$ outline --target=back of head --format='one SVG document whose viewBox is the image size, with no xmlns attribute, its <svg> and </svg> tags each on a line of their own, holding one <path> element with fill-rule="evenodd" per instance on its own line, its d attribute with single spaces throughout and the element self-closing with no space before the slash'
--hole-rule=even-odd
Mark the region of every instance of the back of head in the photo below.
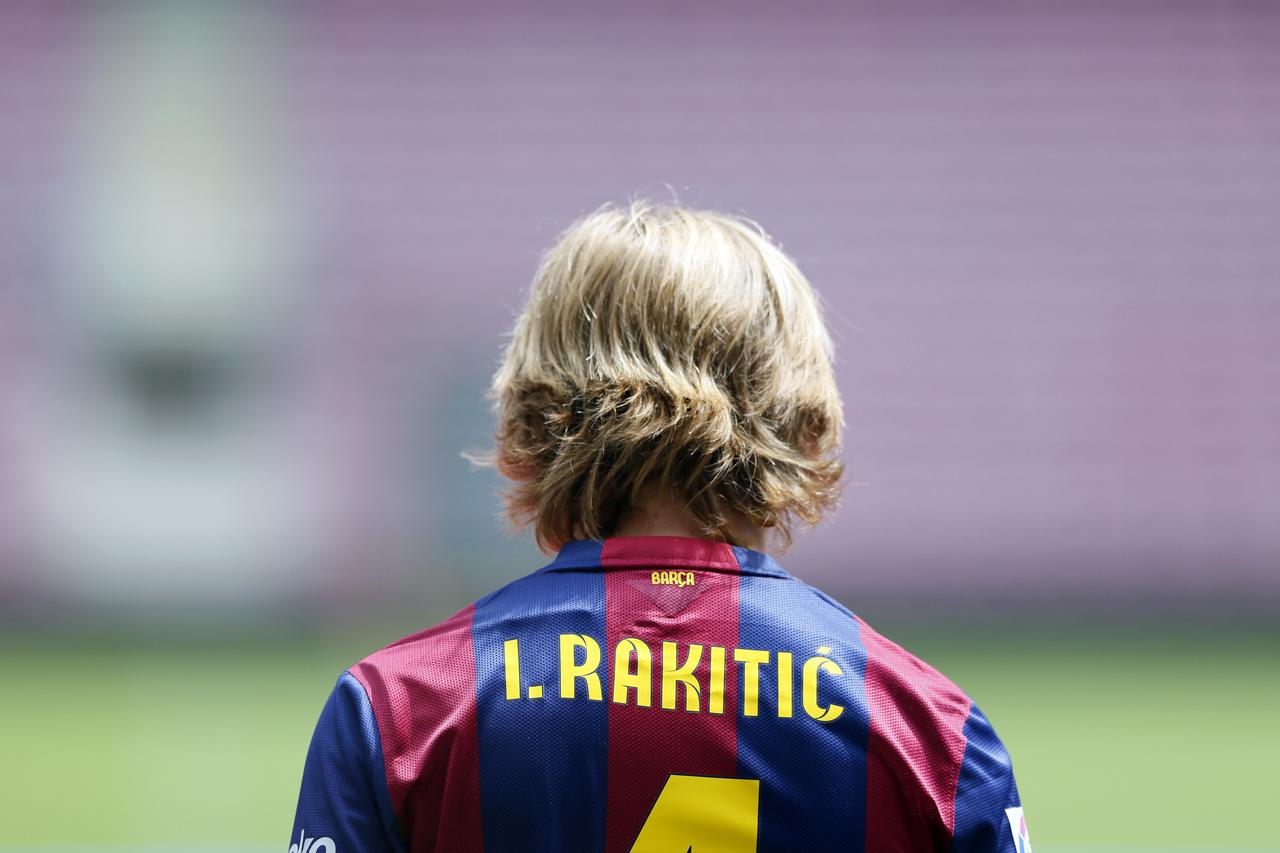
<svg viewBox="0 0 1280 853">
<path fill-rule="evenodd" d="M 606 537 L 643 490 L 656 489 L 687 504 L 709 537 L 727 539 L 728 522 L 735 516 L 788 537 L 794 520 L 813 523 L 835 502 L 842 467 L 837 458 L 842 407 L 832 372 L 832 347 L 814 292 L 798 269 L 753 222 L 718 213 L 637 202 L 626 208 L 605 207 L 573 224 L 546 254 L 493 385 L 499 415 L 496 463 L 513 484 L 506 498 L 513 521 L 534 524 L 540 545 L 551 550 L 571 539 Z"/>
</svg>

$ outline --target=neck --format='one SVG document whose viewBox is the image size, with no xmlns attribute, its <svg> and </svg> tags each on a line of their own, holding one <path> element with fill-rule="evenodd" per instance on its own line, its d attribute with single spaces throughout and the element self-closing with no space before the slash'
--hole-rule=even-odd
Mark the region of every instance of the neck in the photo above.
<svg viewBox="0 0 1280 853">
<path fill-rule="evenodd" d="M 632 536 L 674 536 L 705 539 L 709 537 L 696 517 L 684 503 L 667 496 L 648 493 L 634 504 L 619 522 L 612 535 L 621 537 Z M 727 540 L 732 544 L 756 550 L 763 550 L 765 539 L 764 529 L 752 524 L 739 514 L 735 514 L 729 519 Z"/>
</svg>

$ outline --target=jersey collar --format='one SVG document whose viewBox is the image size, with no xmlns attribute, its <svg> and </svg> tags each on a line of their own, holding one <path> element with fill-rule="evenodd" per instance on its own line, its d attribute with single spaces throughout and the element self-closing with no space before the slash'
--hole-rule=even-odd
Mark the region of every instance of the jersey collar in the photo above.
<svg viewBox="0 0 1280 853">
<path fill-rule="evenodd" d="M 741 574 L 787 577 L 787 573 L 769 555 L 746 548 L 710 540 L 682 537 L 656 536 L 652 537 L 612 537 L 601 540 L 582 540 L 566 543 L 552 562 L 542 568 L 540 572 L 575 571 L 605 571 L 616 569 L 649 567 L 698 569 Z"/>
</svg>

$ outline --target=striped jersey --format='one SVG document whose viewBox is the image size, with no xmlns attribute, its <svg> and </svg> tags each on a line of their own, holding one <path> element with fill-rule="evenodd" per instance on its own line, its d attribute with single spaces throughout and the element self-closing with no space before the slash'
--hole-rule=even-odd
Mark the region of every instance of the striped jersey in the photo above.
<svg viewBox="0 0 1280 853">
<path fill-rule="evenodd" d="M 888 640 L 831 598 L 792 577 L 766 554 L 717 542 L 675 537 L 634 537 L 568 543 L 551 564 L 492 593 L 442 623 L 381 649 L 343 674 L 322 713 L 307 756 L 290 853 L 413 851 L 604 851 L 608 853 L 744 853 L 751 851 L 1029 853 L 1030 845 L 1008 753 L 981 711 L 947 678 Z"/>
</svg>

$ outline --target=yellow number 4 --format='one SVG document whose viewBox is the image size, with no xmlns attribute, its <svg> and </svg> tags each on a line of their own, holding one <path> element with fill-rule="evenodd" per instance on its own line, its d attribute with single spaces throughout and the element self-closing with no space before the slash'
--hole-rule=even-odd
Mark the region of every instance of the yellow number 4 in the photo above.
<svg viewBox="0 0 1280 853">
<path fill-rule="evenodd" d="M 757 847 L 759 796 L 759 780 L 677 775 L 670 775 L 632 848 L 631 853 L 754 853 Z"/>
</svg>

